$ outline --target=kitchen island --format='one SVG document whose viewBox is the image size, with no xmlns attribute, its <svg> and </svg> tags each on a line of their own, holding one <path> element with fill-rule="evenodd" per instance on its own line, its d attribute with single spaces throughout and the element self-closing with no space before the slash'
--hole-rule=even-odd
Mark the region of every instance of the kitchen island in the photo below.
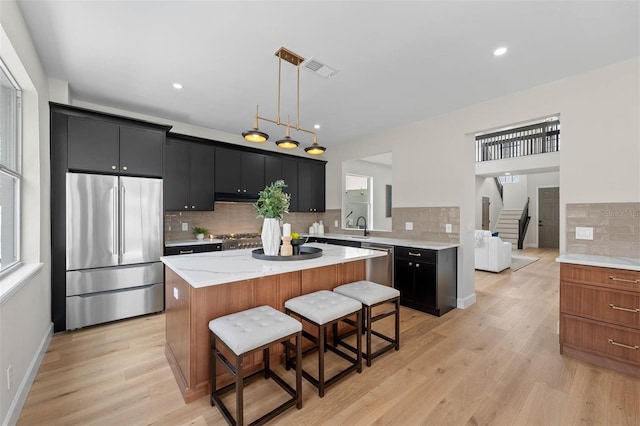
<svg viewBox="0 0 640 426">
<path fill-rule="evenodd" d="M 169 256 L 161 258 L 165 265 L 166 355 L 185 402 L 190 402 L 209 393 L 209 364 L 210 338 L 208 324 L 212 319 L 265 304 L 284 312 L 284 302 L 290 298 L 320 290 L 331 290 L 339 285 L 365 279 L 366 275 L 365 264 L 366 259 L 387 255 L 380 251 L 315 243 L 307 245 L 323 249 L 323 256 L 314 259 L 290 261 L 269 261 L 252 258 L 251 249 Z M 245 366 L 249 366 L 248 371 L 257 370 L 262 360 L 261 353 L 245 358 Z M 282 347 L 272 347 L 271 355 L 278 360 L 283 353 Z M 232 380 L 229 374 L 219 376 L 219 383 Z"/>
</svg>

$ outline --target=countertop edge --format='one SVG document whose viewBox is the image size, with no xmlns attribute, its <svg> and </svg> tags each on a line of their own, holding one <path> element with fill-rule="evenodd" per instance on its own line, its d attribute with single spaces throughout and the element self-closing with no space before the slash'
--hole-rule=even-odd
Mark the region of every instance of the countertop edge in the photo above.
<svg viewBox="0 0 640 426">
<path fill-rule="evenodd" d="M 412 240 L 390 237 L 386 237 L 368 236 L 367 238 L 346 234 L 313 234 L 303 233 L 299 236 L 306 238 L 324 238 L 328 239 L 352 241 L 364 243 L 370 243 L 383 244 L 401 247 L 417 248 L 433 250 L 442 250 L 459 247 L 460 243 L 450 243 L 430 241 Z"/>
<path fill-rule="evenodd" d="M 556 262 L 580 265 L 611 268 L 616 269 L 623 269 L 636 271 L 640 271 L 640 259 L 592 255 L 576 254 L 561 254 L 556 258 Z"/>
<path fill-rule="evenodd" d="M 322 267 L 372 258 L 386 256 L 387 254 L 381 251 L 362 248 L 341 247 L 328 244 L 309 243 L 322 248 L 327 246 L 344 250 L 348 249 L 357 250 L 364 250 L 368 252 L 360 255 L 347 258 L 341 257 L 324 257 L 293 262 L 272 261 L 255 259 L 251 257 L 251 249 L 247 249 L 217 252 L 210 252 L 172 256 L 164 256 L 160 258 L 164 265 L 172 270 L 193 288 L 201 288 L 275 275 Z M 178 264 L 180 259 L 200 259 L 205 260 L 211 256 L 228 258 L 227 262 L 232 262 L 231 258 L 243 256 L 242 261 L 261 262 L 262 266 L 273 264 L 277 268 L 266 270 L 242 272 L 243 271 L 233 271 L 233 277 L 228 277 L 230 273 L 201 270 L 197 270 L 193 268 L 186 268 Z M 218 273 L 226 275 L 217 279 L 195 280 L 185 271 L 215 274 Z"/>
</svg>

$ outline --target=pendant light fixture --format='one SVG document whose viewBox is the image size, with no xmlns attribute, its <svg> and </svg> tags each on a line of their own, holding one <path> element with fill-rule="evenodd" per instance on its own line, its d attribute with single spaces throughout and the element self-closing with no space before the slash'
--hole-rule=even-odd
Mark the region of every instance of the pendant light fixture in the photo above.
<svg viewBox="0 0 640 426">
<path fill-rule="evenodd" d="M 280 148 L 289 149 L 297 148 L 299 146 L 299 142 L 291 138 L 290 136 L 289 115 L 287 118 L 286 136 L 282 139 L 276 141 L 276 143 Z"/>
<path fill-rule="evenodd" d="M 317 155 L 324 153 L 327 148 L 317 145 L 317 135 L 315 130 L 308 130 L 300 126 L 300 110 L 300 65 L 305 59 L 282 46 L 275 54 L 278 58 L 279 64 L 277 110 L 277 115 L 276 119 L 272 119 L 260 116 L 258 110 L 258 105 L 256 108 L 256 114 L 253 129 L 243 132 L 242 135 L 247 141 L 260 143 L 268 140 L 269 135 L 259 129 L 259 121 L 262 120 L 281 126 L 286 126 L 286 133 L 285 137 L 275 142 L 278 146 L 285 149 L 292 149 L 299 146 L 299 142 L 290 137 L 290 128 L 291 128 L 288 115 L 286 125 L 280 121 L 281 68 L 283 59 L 297 67 L 297 112 L 295 130 L 313 134 L 313 144 L 305 149 L 308 154 Z"/>
</svg>

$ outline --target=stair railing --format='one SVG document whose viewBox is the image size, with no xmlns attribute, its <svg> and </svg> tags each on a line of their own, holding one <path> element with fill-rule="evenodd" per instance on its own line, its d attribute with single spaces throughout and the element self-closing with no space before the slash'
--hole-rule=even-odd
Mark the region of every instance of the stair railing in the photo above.
<svg viewBox="0 0 640 426">
<path fill-rule="evenodd" d="M 518 221 L 518 244 L 517 246 L 519 250 L 523 249 L 523 244 L 527 229 L 528 229 L 528 225 L 530 221 L 529 210 L 529 204 L 530 200 L 528 196 L 520 218 Z"/>
<path fill-rule="evenodd" d="M 498 178 L 499 177 L 494 177 L 494 180 L 495 182 L 501 198 L 501 200 L 504 200 L 503 191 L 504 193 L 503 185 Z"/>
</svg>

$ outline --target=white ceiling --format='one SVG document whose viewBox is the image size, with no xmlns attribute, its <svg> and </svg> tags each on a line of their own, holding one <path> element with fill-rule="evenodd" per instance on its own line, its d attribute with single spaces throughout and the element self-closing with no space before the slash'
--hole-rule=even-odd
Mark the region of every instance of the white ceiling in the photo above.
<svg viewBox="0 0 640 426">
<path fill-rule="evenodd" d="M 238 134 L 252 127 L 256 104 L 260 104 L 260 114 L 275 119 L 278 71 L 278 62 L 274 54 L 282 45 L 306 58 L 311 56 L 340 71 L 327 80 L 301 69 L 300 86 L 300 126 L 311 129 L 315 123 L 322 124 L 317 136 L 320 144 L 329 147 L 375 132 L 453 110 L 620 61 L 640 56 L 640 1 L 294 1 L 100 1 L 18 0 L 48 76 L 69 82 L 72 98 Z M 295 122 L 295 67 L 283 61 L 282 76 L 282 119 L 289 113 Z M 260 127 L 275 140 L 284 135 L 284 129 L 262 122 Z M 312 141 L 309 134 L 292 132 L 305 146 Z M 503 57 L 494 57 L 492 51 L 502 45 L 510 49 Z M 184 84 L 181 92 L 172 88 L 174 81 Z"/>
</svg>

